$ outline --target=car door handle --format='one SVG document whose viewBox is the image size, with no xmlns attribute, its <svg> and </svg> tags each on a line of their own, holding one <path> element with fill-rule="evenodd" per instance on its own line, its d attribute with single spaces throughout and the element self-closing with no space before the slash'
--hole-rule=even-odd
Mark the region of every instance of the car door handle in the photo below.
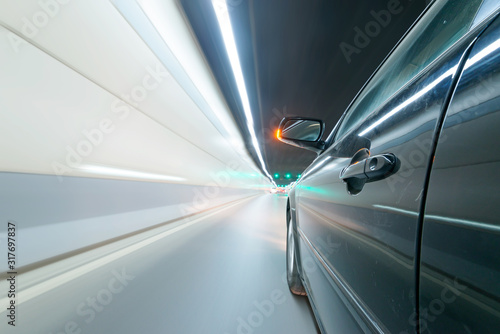
<svg viewBox="0 0 500 334">
<path fill-rule="evenodd" d="M 345 168 L 342 172 L 340 176 L 341 180 L 346 180 L 351 178 L 364 179 L 368 181 L 374 181 L 382 179 L 390 175 L 396 165 L 397 160 L 394 154 L 389 153 L 387 154 L 383 154 L 370 157 L 354 163 Z"/>
<path fill-rule="evenodd" d="M 391 153 L 377 155 L 370 157 L 370 152 L 366 149 L 362 149 L 355 154 L 351 160 L 351 163 L 340 172 L 340 177 L 347 185 L 347 191 L 351 194 L 355 195 L 361 191 L 365 183 L 377 181 L 385 178 L 391 175 L 395 172 L 397 165 L 397 159 L 395 155 Z"/>
</svg>

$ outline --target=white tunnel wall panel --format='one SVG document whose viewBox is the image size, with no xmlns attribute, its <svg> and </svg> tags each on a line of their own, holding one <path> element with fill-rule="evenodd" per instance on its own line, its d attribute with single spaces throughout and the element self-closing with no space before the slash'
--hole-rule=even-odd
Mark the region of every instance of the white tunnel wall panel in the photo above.
<svg viewBox="0 0 500 334">
<path fill-rule="evenodd" d="M 27 0 L 20 2 L 0 0 L 1 7 L 9 9 L 0 11 L 0 185 L 0 244 L 6 239 L 5 226 L 9 220 L 16 221 L 25 246 L 20 248 L 19 267 L 113 238 L 257 194 L 270 185 L 269 180 L 262 175 L 245 150 L 240 150 L 242 139 L 211 73 L 173 2 L 165 7 L 181 28 L 183 37 L 188 39 L 184 46 L 167 45 L 178 57 L 191 52 L 190 57 L 174 64 L 176 73 L 193 63 L 195 71 L 183 69 L 185 77 L 180 82 L 135 31 L 114 5 L 107 1 L 61 0 L 32 1 Z"/>
<path fill-rule="evenodd" d="M 212 208 L 219 205 L 257 194 L 256 190 L 220 187 L 212 185 L 198 186 L 164 183 L 73 177 L 63 177 L 62 182 L 56 176 L 15 173 L 0 173 L 0 183 L 2 187 L 0 194 L 0 218 L 3 222 L 16 221 L 21 245 L 18 250 L 18 259 L 22 265 L 27 265 L 149 227 Z M 3 228 L 0 234 L 0 243 L 5 244 L 6 234 Z M 226 179 L 222 173 L 217 180 L 222 184 Z M 0 271 L 6 271 L 3 262 L 0 266 Z"/>
<path fill-rule="evenodd" d="M 149 0 L 145 1 L 141 0 L 136 1 L 132 0 L 112 0 L 118 7 L 125 3 L 138 3 L 140 10 L 133 13 L 137 16 L 140 11 L 153 24 L 161 39 L 167 43 L 176 58 L 186 73 L 192 80 L 198 90 L 216 115 L 233 137 L 238 133 L 236 126 L 231 126 L 233 121 L 230 115 L 224 112 L 227 108 L 222 93 L 214 83 L 215 80 L 205 61 L 199 61 L 204 57 L 198 45 L 193 38 L 192 32 L 187 25 L 183 24 L 184 17 L 175 0 Z"/>
<path fill-rule="evenodd" d="M 220 93 L 200 52 L 196 49 L 190 50 L 199 52 L 191 56 L 191 67 L 204 70 L 192 73 L 198 75 L 204 74 L 204 88 L 211 86 L 211 91 L 203 94 L 219 102 L 210 104 L 225 110 L 216 112 L 225 117 L 224 123 L 233 137 L 232 141 L 223 137 L 166 69 L 157 57 L 112 4 L 107 1 L 87 1 L 75 0 L 60 5 L 56 0 L 43 2 L 34 1 L 10 2 L 6 6 L 10 10 L 0 13 L 0 20 L 18 34 L 16 41 L 23 37 L 98 85 L 123 101 L 122 106 L 127 102 L 143 113 L 181 137 L 222 161 L 242 158 L 229 143 L 235 142 L 241 147 L 241 137 L 236 136 L 235 126 Z M 5 37 L 6 46 L 16 50 L 16 57 L 33 47 L 27 43 L 14 43 Z M 49 13 L 47 22 L 40 21 L 41 13 Z M 188 31 L 185 22 L 180 28 Z M 50 7 L 39 5 L 46 2 Z M 195 44 L 194 40 L 185 42 Z M 52 9 L 53 17 L 49 15 Z M 177 34 L 177 30 L 170 33 Z M 178 12 L 174 15 L 180 16 Z"/>
<path fill-rule="evenodd" d="M 199 162 L 203 161 L 204 170 L 218 171 L 224 167 L 223 161 L 216 158 L 125 103 L 31 45 L 26 46 L 21 57 L 17 57 L 5 44 L 2 48 L 13 55 L 3 61 L 6 66 L 1 82 L 3 110 L 6 119 L 0 125 L 3 136 L 10 139 L 0 143 L 2 156 L 11 157 L 2 164 L 3 170 L 9 171 L 86 176 L 86 172 L 79 168 L 83 165 L 101 165 L 180 177 L 190 183 L 202 184 L 210 181 L 201 169 Z"/>
</svg>

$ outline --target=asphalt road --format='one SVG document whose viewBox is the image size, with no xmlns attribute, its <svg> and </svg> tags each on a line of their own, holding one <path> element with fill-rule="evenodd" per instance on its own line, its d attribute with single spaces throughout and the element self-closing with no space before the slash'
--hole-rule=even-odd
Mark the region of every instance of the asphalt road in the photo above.
<svg viewBox="0 0 500 334">
<path fill-rule="evenodd" d="M 197 217 L 167 225 L 30 271 L 16 277 L 17 295 L 15 328 L 7 325 L 8 317 L 5 311 L 0 314 L 0 332 L 33 334 L 86 333 L 98 334 L 123 333 L 183 333 L 190 334 L 207 333 L 211 334 L 290 333 L 308 334 L 318 333 L 307 298 L 292 296 L 284 280 L 285 266 L 285 242 L 286 236 L 285 213 L 286 197 L 268 194 L 234 203 Z M 8 301 L 4 292 L 9 290 L 5 278 L 0 284 L 0 305 L 4 311 Z"/>
</svg>

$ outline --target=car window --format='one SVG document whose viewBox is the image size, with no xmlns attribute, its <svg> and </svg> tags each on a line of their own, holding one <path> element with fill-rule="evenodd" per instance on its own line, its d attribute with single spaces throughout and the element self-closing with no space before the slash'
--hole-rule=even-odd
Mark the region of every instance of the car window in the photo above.
<svg viewBox="0 0 500 334">
<path fill-rule="evenodd" d="M 482 0 L 444 0 L 436 2 L 430 9 L 428 13 L 418 22 L 396 49 L 380 68 L 348 111 L 337 132 L 335 140 L 339 139 L 369 114 L 377 109 L 383 103 L 413 78 L 466 33 L 471 26 Z"/>
</svg>

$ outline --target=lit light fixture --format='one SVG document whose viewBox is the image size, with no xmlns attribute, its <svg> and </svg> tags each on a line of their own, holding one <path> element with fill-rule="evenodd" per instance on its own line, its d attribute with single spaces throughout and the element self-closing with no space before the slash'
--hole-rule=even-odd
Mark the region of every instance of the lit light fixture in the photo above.
<svg viewBox="0 0 500 334">
<path fill-rule="evenodd" d="M 247 92 L 235 41 L 226 1 L 224 0 L 212 0 L 212 4 L 215 11 L 226 49 L 238 90 L 242 104 L 245 117 L 252 143 L 262 167 L 263 171 L 272 183 L 275 185 L 273 179 L 267 170 L 266 165 L 263 159 L 255 132 L 254 127 L 254 123 Z"/>
<path fill-rule="evenodd" d="M 276 137 L 277 139 L 281 139 L 281 135 L 280 130 L 279 128 L 276 132 Z"/>
</svg>

